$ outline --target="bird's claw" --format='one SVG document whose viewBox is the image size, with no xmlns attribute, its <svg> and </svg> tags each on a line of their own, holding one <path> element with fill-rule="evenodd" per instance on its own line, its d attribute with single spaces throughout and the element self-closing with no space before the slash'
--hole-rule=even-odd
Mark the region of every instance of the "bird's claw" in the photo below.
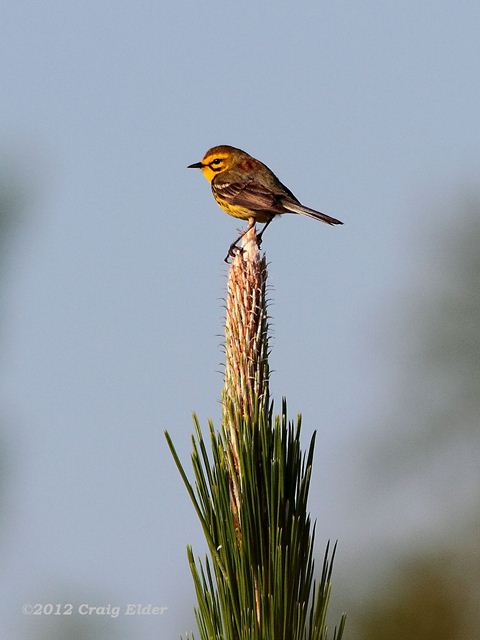
<svg viewBox="0 0 480 640">
<path fill-rule="evenodd" d="M 229 263 L 229 258 L 234 258 L 237 254 L 237 253 L 245 251 L 244 250 L 244 249 L 235 244 L 232 244 L 229 248 L 226 257 L 224 258 L 224 262 Z"/>
</svg>

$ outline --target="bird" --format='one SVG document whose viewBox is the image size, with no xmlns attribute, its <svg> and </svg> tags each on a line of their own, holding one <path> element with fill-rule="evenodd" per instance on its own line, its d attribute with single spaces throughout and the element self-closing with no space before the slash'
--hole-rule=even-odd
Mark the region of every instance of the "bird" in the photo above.
<svg viewBox="0 0 480 640">
<path fill-rule="evenodd" d="M 266 165 L 243 150 L 229 145 L 221 145 L 209 148 L 201 161 L 191 164 L 187 168 L 201 169 L 204 176 L 210 183 L 213 195 L 220 208 L 233 217 L 249 221 L 248 226 L 230 246 L 225 261 L 226 262 L 240 250 L 237 243 L 257 222 L 265 224 L 256 239 L 259 247 L 265 231 L 275 217 L 287 213 L 301 214 L 331 225 L 339 225 L 344 224 L 340 220 L 303 205 Z"/>
</svg>

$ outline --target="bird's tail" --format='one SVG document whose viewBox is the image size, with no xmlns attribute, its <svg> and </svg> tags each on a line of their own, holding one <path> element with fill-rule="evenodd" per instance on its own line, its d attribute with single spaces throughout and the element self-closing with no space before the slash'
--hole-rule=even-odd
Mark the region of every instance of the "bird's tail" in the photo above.
<svg viewBox="0 0 480 640">
<path fill-rule="evenodd" d="M 302 214 L 321 221 L 330 225 L 340 225 L 344 223 L 341 221 L 325 214 L 304 206 L 299 203 L 289 202 L 283 202 L 284 208 L 293 213 L 297 213 Z"/>
</svg>

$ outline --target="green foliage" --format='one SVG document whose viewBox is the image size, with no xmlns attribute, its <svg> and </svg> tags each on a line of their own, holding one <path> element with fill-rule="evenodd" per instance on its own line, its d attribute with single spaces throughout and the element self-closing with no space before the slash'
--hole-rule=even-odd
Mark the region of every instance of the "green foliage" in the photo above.
<svg viewBox="0 0 480 640">
<path fill-rule="evenodd" d="M 314 434 L 306 454 L 302 454 L 300 443 L 301 418 L 289 423 L 285 401 L 280 415 L 273 418 L 272 406 L 267 411 L 262 404 L 256 407 L 251 418 L 236 416 L 237 439 L 233 450 L 226 431 L 216 432 L 210 422 L 211 459 L 196 416 L 192 458 L 195 480 L 194 486 L 189 481 L 167 432 L 166 437 L 176 463 L 196 510 L 206 536 L 211 558 L 197 563 L 189 547 L 188 557 L 195 585 L 198 603 L 196 614 L 201 640 L 318 640 L 327 638 L 326 614 L 331 588 L 332 563 L 335 552 L 327 546 L 319 582 L 315 582 L 313 553 L 314 531 L 307 508 L 315 439 Z M 341 639 L 344 625 L 344 617 L 333 634 L 334 640 Z M 232 483 L 238 483 L 239 500 L 237 509 L 234 503 Z"/>
</svg>

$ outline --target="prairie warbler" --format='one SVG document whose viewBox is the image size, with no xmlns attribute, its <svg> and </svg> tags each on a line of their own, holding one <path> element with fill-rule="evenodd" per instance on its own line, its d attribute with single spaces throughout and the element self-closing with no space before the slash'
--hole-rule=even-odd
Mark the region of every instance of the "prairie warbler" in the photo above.
<svg viewBox="0 0 480 640">
<path fill-rule="evenodd" d="M 303 205 L 286 186 L 282 184 L 270 169 L 264 164 L 240 149 L 226 145 L 214 147 L 208 150 L 201 161 L 190 165 L 188 168 L 199 168 L 210 183 L 214 198 L 221 209 L 231 216 L 250 221 L 249 225 L 230 246 L 225 261 L 239 250 L 238 241 L 254 226 L 255 222 L 264 223 L 264 227 L 257 237 L 257 243 L 261 244 L 263 234 L 268 226 L 276 216 L 286 213 L 302 214 L 331 225 L 343 224 L 341 221 Z"/>
</svg>

